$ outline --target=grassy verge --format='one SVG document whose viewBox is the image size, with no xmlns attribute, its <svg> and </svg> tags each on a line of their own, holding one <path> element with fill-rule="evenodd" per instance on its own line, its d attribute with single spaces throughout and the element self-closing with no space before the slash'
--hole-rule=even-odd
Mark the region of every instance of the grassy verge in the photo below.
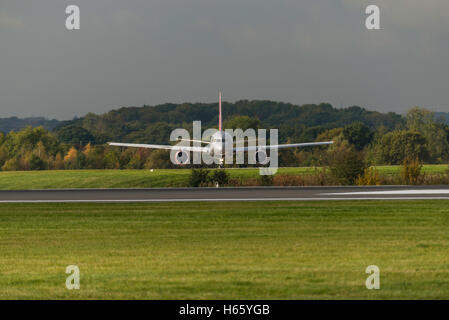
<svg viewBox="0 0 449 320">
<path fill-rule="evenodd" d="M 424 165 L 422 169 L 422 173 L 427 174 L 444 174 L 449 168 L 448 164 L 445 164 L 441 165 Z M 378 170 L 380 174 L 387 175 L 398 175 L 401 169 L 401 166 L 398 166 L 393 165 L 389 166 L 378 166 L 377 169 Z"/>
<path fill-rule="evenodd" d="M 383 202 L 290 202 L 224 203 L 212 206 L 208 203 L 148 204 L 0 204 L 0 299 L 24 298 L 29 299 L 53 298 L 72 299 L 144 299 L 300 299 L 304 298 L 353 299 L 449 298 L 449 284 L 447 277 L 449 270 L 449 201 Z M 380 267 L 381 274 L 381 289 L 373 291 L 365 289 L 365 267 L 374 264 Z M 65 288 L 65 268 L 73 263 L 81 269 L 81 289 L 70 291 Z"/>
<path fill-rule="evenodd" d="M 187 187 L 191 170 L 187 169 L 168 169 L 166 170 L 155 170 L 152 172 L 149 170 L 83 170 L 37 171 L 0 172 L 0 190 L 42 189 L 77 188 L 142 188 L 165 187 Z M 259 171 L 256 167 L 255 169 L 226 169 L 230 174 L 232 179 L 238 179 L 243 181 L 249 179 L 255 179 L 259 177 Z M 280 174 L 308 174 L 314 172 L 315 168 L 282 168 L 278 170 Z"/>
<path fill-rule="evenodd" d="M 152 172 L 149 170 L 72 170 L 54 171 L 0 172 L 0 190 L 48 189 L 73 188 L 142 188 L 165 187 L 184 187 L 188 186 L 188 181 L 191 170 L 185 169 L 177 169 L 175 170 L 155 170 Z M 259 172 L 257 168 L 254 169 L 226 169 L 230 174 L 230 178 L 245 182 L 249 180 L 259 179 Z M 304 167 L 297 168 L 280 168 L 277 174 L 287 176 L 312 175 L 316 172 L 316 168 Z M 423 173 L 432 174 L 444 174 L 448 167 L 447 165 L 427 165 L 423 167 Z M 387 176 L 397 176 L 400 170 L 400 166 L 383 166 L 378 168 L 380 174 Z"/>
</svg>

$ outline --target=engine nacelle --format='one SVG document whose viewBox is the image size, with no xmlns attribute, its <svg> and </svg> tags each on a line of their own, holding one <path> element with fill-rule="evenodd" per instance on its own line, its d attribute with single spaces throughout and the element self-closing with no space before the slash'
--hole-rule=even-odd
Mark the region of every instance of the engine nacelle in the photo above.
<svg viewBox="0 0 449 320">
<path fill-rule="evenodd" d="M 189 161 L 189 153 L 185 151 L 179 150 L 181 151 L 177 151 L 175 155 L 175 160 L 176 164 L 181 165 L 187 164 Z"/>
<path fill-rule="evenodd" d="M 268 158 L 266 151 L 264 150 L 259 149 L 255 154 L 255 159 L 257 163 L 263 165 L 267 164 L 269 159 Z"/>
</svg>

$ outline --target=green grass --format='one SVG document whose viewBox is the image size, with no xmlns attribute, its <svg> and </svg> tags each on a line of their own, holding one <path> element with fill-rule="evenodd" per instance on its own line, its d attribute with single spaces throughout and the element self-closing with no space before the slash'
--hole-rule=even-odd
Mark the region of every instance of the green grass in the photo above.
<svg viewBox="0 0 449 320">
<path fill-rule="evenodd" d="M 354 202 L 238 202 L 214 204 L 209 203 L 97 204 L 0 204 L 0 299 L 55 299 L 301 299 L 305 298 L 344 299 L 358 299 L 449 298 L 449 201 L 378 201 Z M 70 291 L 65 288 L 65 268 L 73 263 L 81 269 L 81 289 Z M 381 273 L 381 290 L 365 289 L 365 267 L 373 264 L 379 266 Z"/>
<path fill-rule="evenodd" d="M 188 186 L 188 180 L 191 173 L 190 169 L 168 169 L 166 170 L 155 170 L 152 172 L 149 170 L 83 170 L 37 171 L 0 172 L 0 190 L 50 189 L 69 188 L 142 188 L 165 187 L 184 187 Z M 260 172 L 256 169 L 227 169 L 232 178 L 240 179 L 257 178 Z M 314 168 L 286 168 L 284 169 L 279 169 L 279 173 L 290 173 L 301 174 L 313 172 Z"/>
<path fill-rule="evenodd" d="M 152 172 L 149 170 L 68 170 L 56 171 L 0 172 L 0 190 L 50 189 L 71 188 L 142 188 L 165 187 L 184 187 L 188 186 L 188 181 L 191 170 L 185 169 L 177 169 L 175 170 L 155 170 Z M 255 179 L 259 177 L 259 172 L 257 168 L 251 169 L 227 169 L 233 179 L 238 179 L 242 180 L 251 179 Z M 313 174 L 316 169 L 309 167 L 301 167 L 297 168 L 279 168 L 278 174 L 300 175 L 307 174 Z M 423 167 L 423 172 L 430 173 L 443 173 L 449 168 L 448 165 L 427 165 Z M 390 175 L 395 175 L 399 173 L 400 166 L 382 166 L 377 168 L 381 174 Z"/>
<path fill-rule="evenodd" d="M 423 173 L 432 174 L 444 174 L 448 169 L 449 171 L 449 165 L 445 164 L 444 165 L 440 164 L 441 165 L 423 165 L 422 171 Z M 393 166 L 378 166 L 377 168 L 380 174 L 389 175 L 398 175 L 401 169 L 401 166 L 397 166 L 391 165 Z"/>
<path fill-rule="evenodd" d="M 79 188 L 134 188 L 167 187 L 180 187 L 186 185 L 190 174 L 190 170 L 156 170 L 152 172 L 149 170 L 56 170 L 52 171 L 28 171 L 6 172 L 0 172 L 0 190 L 50 189 Z"/>
</svg>

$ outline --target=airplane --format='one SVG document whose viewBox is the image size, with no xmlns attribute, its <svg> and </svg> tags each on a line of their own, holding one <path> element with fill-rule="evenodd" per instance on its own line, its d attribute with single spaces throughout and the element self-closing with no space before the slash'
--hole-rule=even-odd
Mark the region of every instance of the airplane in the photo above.
<svg viewBox="0 0 449 320">
<path fill-rule="evenodd" d="M 220 90 L 218 103 L 219 109 L 219 129 L 211 137 L 210 141 L 187 140 L 193 142 L 198 142 L 206 145 L 204 146 L 191 146 L 144 144 L 123 143 L 113 142 L 108 142 L 108 145 L 122 147 L 145 148 L 151 149 L 176 150 L 175 160 L 178 165 L 186 164 L 189 160 L 189 156 L 190 152 L 196 152 L 207 153 L 213 158 L 219 161 L 220 167 L 223 167 L 224 161 L 227 155 L 231 154 L 231 157 L 234 152 L 250 151 L 255 152 L 255 159 L 258 164 L 265 164 L 267 157 L 266 150 L 286 148 L 304 147 L 330 145 L 333 144 L 333 141 L 318 142 L 300 143 L 260 146 L 234 147 L 232 136 L 222 128 L 222 94 Z M 179 141 L 186 141 L 182 139 Z"/>
</svg>

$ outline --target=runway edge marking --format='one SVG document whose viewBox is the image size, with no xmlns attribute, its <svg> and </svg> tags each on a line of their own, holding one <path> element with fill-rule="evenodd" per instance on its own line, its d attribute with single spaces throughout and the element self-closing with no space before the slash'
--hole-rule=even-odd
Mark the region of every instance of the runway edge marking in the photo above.
<svg viewBox="0 0 449 320">
<path fill-rule="evenodd" d="M 100 200 L 85 200 L 81 199 L 77 200 L 0 200 L 0 203 L 141 203 L 164 202 L 223 202 L 231 201 L 235 202 L 244 201 L 254 201 L 252 202 L 261 201 L 356 201 L 379 200 L 449 200 L 449 197 L 379 197 L 377 198 L 255 198 L 227 199 L 223 198 L 211 199 L 116 199 L 106 200 L 108 199 Z"/>
</svg>

